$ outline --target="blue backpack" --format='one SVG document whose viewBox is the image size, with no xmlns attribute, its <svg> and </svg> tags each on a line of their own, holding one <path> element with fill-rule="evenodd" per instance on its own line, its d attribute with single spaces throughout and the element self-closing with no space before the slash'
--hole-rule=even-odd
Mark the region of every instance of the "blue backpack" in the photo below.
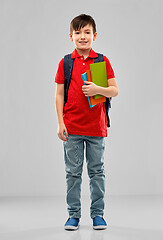
<svg viewBox="0 0 163 240">
<path fill-rule="evenodd" d="M 72 72 L 73 66 L 73 59 L 71 58 L 71 54 L 68 54 L 64 56 L 64 74 L 65 78 L 64 85 L 64 105 L 66 104 L 68 97 L 68 91 L 71 79 Z M 111 98 L 108 98 L 106 97 L 105 107 L 107 120 L 107 127 L 110 127 L 109 108 L 111 108 Z M 104 60 L 103 54 L 97 53 L 98 57 L 94 59 L 94 63 L 105 61 Z"/>
</svg>

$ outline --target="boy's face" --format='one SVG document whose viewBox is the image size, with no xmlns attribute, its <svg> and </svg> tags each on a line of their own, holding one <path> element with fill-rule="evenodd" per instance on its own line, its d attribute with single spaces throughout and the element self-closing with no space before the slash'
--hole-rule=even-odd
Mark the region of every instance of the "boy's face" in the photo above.
<svg viewBox="0 0 163 240">
<path fill-rule="evenodd" d="M 73 41 L 77 50 L 86 50 L 91 49 L 92 45 L 92 42 L 95 41 L 96 37 L 97 37 L 97 33 L 93 33 L 93 28 L 92 26 L 88 24 L 89 25 L 87 25 L 79 30 L 75 31 L 75 29 L 71 35 L 71 33 L 69 34 L 71 42 L 72 41 Z"/>
</svg>

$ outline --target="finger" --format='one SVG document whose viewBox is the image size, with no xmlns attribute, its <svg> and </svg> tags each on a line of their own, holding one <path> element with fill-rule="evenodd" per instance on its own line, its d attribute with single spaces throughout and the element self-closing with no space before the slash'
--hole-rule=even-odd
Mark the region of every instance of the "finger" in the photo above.
<svg viewBox="0 0 163 240">
<path fill-rule="evenodd" d="M 94 96 L 94 95 L 88 92 L 86 92 L 85 96 L 88 97 Z"/>
<path fill-rule="evenodd" d="M 83 94 L 86 95 L 87 93 L 87 91 L 83 91 Z"/>
<path fill-rule="evenodd" d="M 88 90 L 85 88 L 82 89 L 83 92 Z"/>
<path fill-rule="evenodd" d="M 88 92 L 83 92 L 86 97 L 89 95 Z"/>
<path fill-rule="evenodd" d="M 63 134 L 58 134 L 59 138 L 64 141 L 68 141 L 67 140 L 64 136 Z"/>
<path fill-rule="evenodd" d="M 87 89 L 89 86 L 88 85 L 84 85 L 83 84 L 82 89 Z"/>
<path fill-rule="evenodd" d="M 67 138 L 63 135 L 62 134 L 61 140 L 66 141 L 67 141 Z"/>
<path fill-rule="evenodd" d="M 92 82 L 86 81 L 84 81 L 84 83 L 89 85 L 93 83 Z"/>
<path fill-rule="evenodd" d="M 62 135 L 62 139 L 63 141 L 67 141 L 66 135 L 65 132 L 65 130 Z"/>
<path fill-rule="evenodd" d="M 89 86 L 88 86 L 84 88 L 83 87 L 82 91 L 89 91 Z"/>
<path fill-rule="evenodd" d="M 68 132 L 66 128 L 65 131 L 66 138 L 68 138 Z"/>
</svg>

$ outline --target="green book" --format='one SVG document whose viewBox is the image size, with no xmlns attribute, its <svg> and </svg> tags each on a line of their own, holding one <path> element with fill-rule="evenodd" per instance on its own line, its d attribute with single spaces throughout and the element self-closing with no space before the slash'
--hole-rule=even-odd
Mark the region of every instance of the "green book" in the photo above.
<svg viewBox="0 0 163 240">
<path fill-rule="evenodd" d="M 107 73 L 106 66 L 106 62 L 104 61 L 102 62 L 101 62 L 90 64 L 90 68 L 91 74 L 92 82 L 99 86 L 104 87 L 108 87 Z M 103 96 L 98 94 L 94 96 L 94 99 L 97 99 L 103 97 Z"/>
</svg>

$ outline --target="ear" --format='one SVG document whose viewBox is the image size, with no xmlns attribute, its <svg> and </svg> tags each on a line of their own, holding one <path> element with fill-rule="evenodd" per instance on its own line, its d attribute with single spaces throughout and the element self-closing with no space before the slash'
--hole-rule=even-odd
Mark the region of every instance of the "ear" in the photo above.
<svg viewBox="0 0 163 240">
<path fill-rule="evenodd" d="M 97 33 L 96 31 L 93 35 L 93 41 L 95 41 L 97 37 Z"/>
<path fill-rule="evenodd" d="M 71 33 L 69 34 L 70 40 L 71 41 L 73 42 L 73 37 Z"/>
</svg>

